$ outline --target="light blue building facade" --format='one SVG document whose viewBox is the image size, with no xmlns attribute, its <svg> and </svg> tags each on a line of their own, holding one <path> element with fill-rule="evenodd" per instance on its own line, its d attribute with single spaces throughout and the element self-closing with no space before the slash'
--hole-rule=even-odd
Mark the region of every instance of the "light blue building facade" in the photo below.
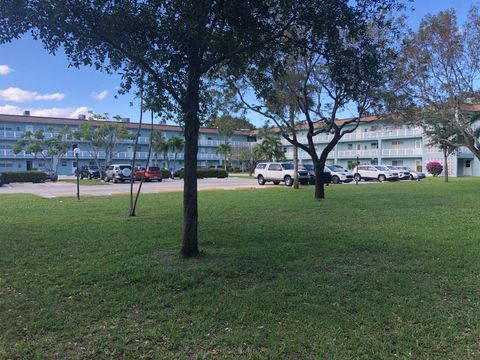
<svg viewBox="0 0 480 360">
<path fill-rule="evenodd" d="M 15 155 L 12 147 L 22 136 L 25 131 L 43 130 L 46 139 L 67 126 L 73 131 L 77 130 L 80 124 L 87 121 L 83 119 L 49 118 L 24 115 L 0 115 L 0 171 L 28 170 L 34 168 L 43 168 L 48 167 L 41 155 L 36 157 L 23 151 Z M 223 155 L 217 153 L 217 147 L 225 141 L 224 137 L 218 133 L 218 129 L 206 128 L 201 128 L 199 136 L 198 166 L 206 167 L 219 165 L 223 164 Z M 151 129 L 150 125 L 144 125 L 141 130 L 136 151 L 136 158 L 139 164 L 146 161 L 148 156 L 149 140 Z M 132 159 L 135 145 L 133 140 L 124 140 L 117 148 L 114 156 L 113 163 L 130 163 Z M 63 175 L 69 175 L 73 174 L 77 166 L 73 151 L 68 151 L 58 162 L 58 174 Z M 72 144 L 77 144 L 79 149 L 79 165 L 95 165 L 94 157 L 91 152 L 89 144 L 83 141 L 72 140 Z M 248 131 L 237 131 L 227 140 L 232 147 L 251 146 L 254 139 Z M 182 131 L 179 126 L 165 125 L 154 125 L 154 130 L 160 130 L 167 139 L 176 136 L 182 136 Z M 175 153 L 169 152 L 169 164 L 164 159 L 163 154 L 151 154 L 151 165 L 157 161 L 160 167 L 173 169 Z M 123 122 L 123 124 L 133 135 L 137 133 L 138 123 Z M 176 157 L 175 170 L 183 167 L 183 153 L 179 152 Z M 105 152 L 100 152 L 99 157 L 101 164 L 105 158 Z M 53 133 L 47 129 L 53 127 Z M 234 161 L 231 165 L 238 166 Z"/>
<path fill-rule="evenodd" d="M 396 122 L 380 121 L 368 121 L 360 124 L 354 133 L 345 135 L 330 154 L 327 162 L 345 167 L 351 167 L 357 159 L 363 164 L 383 164 L 405 166 L 424 171 L 427 163 L 431 161 L 443 162 L 443 155 L 439 149 L 427 146 L 428 142 L 421 128 L 410 126 Z M 44 130 L 46 138 L 51 135 L 46 128 L 53 127 L 56 132 L 67 126 L 74 131 L 85 119 L 48 118 L 25 115 L 0 115 L 0 171 L 26 170 L 45 167 L 45 161 L 40 157 L 35 158 L 26 152 L 14 153 L 12 147 L 25 131 Z M 223 156 L 217 153 L 218 146 L 226 141 L 217 129 L 201 128 L 199 136 L 198 166 L 217 166 L 223 164 Z M 480 176 L 480 162 L 468 149 L 462 148 L 448 157 L 449 176 Z M 250 147 L 262 139 L 255 135 L 256 131 L 242 130 L 235 133 L 227 140 L 233 148 Z M 150 125 L 143 126 L 136 151 L 136 158 L 141 162 L 147 160 L 150 132 Z M 134 141 L 128 140 L 119 144 L 113 163 L 129 163 L 133 157 Z M 73 174 L 77 165 L 72 151 L 68 151 L 58 163 L 58 174 L 69 175 Z M 79 165 L 95 165 L 93 157 L 89 150 L 89 145 L 82 141 L 75 141 L 80 148 Z M 183 135 L 180 127 L 169 125 L 154 125 L 154 129 L 162 131 L 166 138 Z M 318 151 L 321 151 L 330 140 L 333 135 L 321 134 L 314 139 Z M 161 154 L 157 154 L 158 166 L 173 168 L 174 152 L 169 155 L 170 162 L 168 166 Z M 288 160 L 293 160 L 293 147 L 282 139 L 285 154 Z M 310 157 L 303 151 L 299 149 L 299 159 L 303 164 L 311 163 Z M 123 123 L 132 134 L 136 134 L 138 123 Z M 177 154 L 176 169 L 183 167 L 183 153 Z M 299 140 L 306 143 L 305 134 L 300 131 Z M 239 163 L 232 159 L 231 166 L 240 167 Z M 100 153 L 100 160 L 106 154 Z M 152 154 L 152 162 L 156 159 Z"/>
</svg>

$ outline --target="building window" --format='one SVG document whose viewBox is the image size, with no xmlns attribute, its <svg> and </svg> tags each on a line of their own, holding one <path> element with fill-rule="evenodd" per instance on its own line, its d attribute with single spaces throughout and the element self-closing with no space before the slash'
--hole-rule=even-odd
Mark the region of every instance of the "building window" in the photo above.
<svg viewBox="0 0 480 360">
<path fill-rule="evenodd" d="M 361 148 L 361 144 L 357 144 L 356 147 L 357 150 L 360 150 Z"/>
<path fill-rule="evenodd" d="M 353 144 L 347 144 L 347 149 L 349 150 L 353 150 Z"/>
<path fill-rule="evenodd" d="M 374 149 L 378 149 L 378 142 L 372 142 L 371 144 L 371 148 Z"/>
<path fill-rule="evenodd" d="M 73 161 L 72 165 L 73 167 L 77 167 L 77 162 L 75 161 Z"/>
<path fill-rule="evenodd" d="M 67 160 L 62 160 L 61 162 L 61 166 L 64 167 L 68 166 L 67 165 Z"/>
<path fill-rule="evenodd" d="M 422 146 L 422 141 L 420 140 L 415 140 L 415 148 L 421 148 Z"/>
<path fill-rule="evenodd" d="M 400 140 L 395 140 L 397 141 L 392 141 L 392 148 L 395 149 L 399 149 L 404 147 L 404 141 Z"/>
<path fill-rule="evenodd" d="M 11 162 L 4 161 L 0 161 L 0 167 L 4 167 L 8 168 L 9 167 L 13 167 L 13 163 Z"/>
<path fill-rule="evenodd" d="M 422 170 L 422 164 L 421 160 L 416 160 L 415 163 L 415 167 L 416 171 L 421 172 Z"/>
<path fill-rule="evenodd" d="M 403 160 L 392 160 L 392 165 L 395 166 L 403 166 Z"/>
</svg>

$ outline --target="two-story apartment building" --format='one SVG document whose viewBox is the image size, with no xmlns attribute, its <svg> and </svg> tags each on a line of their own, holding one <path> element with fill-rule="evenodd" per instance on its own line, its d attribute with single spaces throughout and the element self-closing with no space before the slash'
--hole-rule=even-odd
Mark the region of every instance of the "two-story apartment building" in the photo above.
<svg viewBox="0 0 480 360">
<path fill-rule="evenodd" d="M 426 146 L 428 142 L 421 128 L 409 126 L 398 122 L 390 122 L 382 120 L 370 120 L 361 123 L 353 133 L 345 135 L 330 154 L 327 162 L 338 164 L 344 167 L 350 167 L 358 159 L 362 163 L 401 165 L 423 170 L 426 163 L 436 160 L 443 164 L 443 155 L 439 149 Z M 45 165 L 40 157 L 36 159 L 30 154 L 23 151 L 17 154 L 13 152 L 12 147 L 25 131 L 46 130 L 49 126 L 58 131 L 67 125 L 73 132 L 85 119 L 50 118 L 25 115 L 0 115 L 0 170 L 27 170 L 33 168 L 41 168 Z M 215 128 L 201 128 L 199 138 L 198 166 L 211 166 L 223 164 L 223 156 L 217 153 L 217 147 L 225 141 Z M 449 157 L 449 172 L 451 176 L 480 176 L 480 163 L 468 149 L 462 148 Z M 233 146 L 251 146 L 262 139 L 255 135 L 256 131 L 242 130 L 234 133 L 228 141 Z M 135 156 L 141 161 L 145 161 L 148 153 L 150 125 L 143 125 Z M 128 140 L 122 142 L 114 158 L 114 163 L 130 162 L 133 156 L 134 141 Z M 68 151 L 58 164 L 58 174 L 73 174 L 77 165 L 72 151 Z M 78 140 L 79 152 L 79 165 L 94 164 L 88 144 Z M 183 135 L 180 126 L 166 125 L 154 125 L 154 130 L 161 130 L 167 138 Z M 324 148 L 333 135 L 321 134 L 314 139 L 318 151 Z M 286 157 L 290 161 L 293 156 L 292 146 L 286 141 L 282 140 Z M 299 158 L 301 163 L 312 163 L 307 153 L 299 149 Z M 139 124 L 127 122 L 123 124 L 135 135 Z M 179 153 L 177 156 L 176 169 L 183 167 L 183 153 Z M 162 155 L 157 153 L 158 164 L 163 167 L 167 167 Z M 300 131 L 298 139 L 306 141 L 305 134 Z M 173 160 L 174 154 L 170 153 L 169 158 Z M 153 155 L 152 162 L 156 160 Z M 45 136 L 50 136 L 46 131 Z M 105 155 L 100 153 L 100 158 Z"/>
</svg>

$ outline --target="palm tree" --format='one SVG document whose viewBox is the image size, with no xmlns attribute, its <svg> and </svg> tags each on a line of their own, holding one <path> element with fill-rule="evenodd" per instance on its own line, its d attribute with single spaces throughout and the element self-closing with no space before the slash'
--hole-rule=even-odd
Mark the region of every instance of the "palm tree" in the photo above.
<svg viewBox="0 0 480 360">
<path fill-rule="evenodd" d="M 225 171 L 227 171 L 227 159 L 230 154 L 231 154 L 232 150 L 232 148 L 228 142 L 227 143 L 221 144 L 219 146 L 216 151 L 217 154 L 221 154 L 224 155 L 224 163 Z"/>
<path fill-rule="evenodd" d="M 262 142 L 256 145 L 254 149 L 254 153 L 256 158 L 260 159 L 264 159 L 270 162 L 274 159 L 277 161 L 281 161 L 285 160 L 285 156 L 283 150 L 283 146 L 280 140 L 277 136 L 269 134 L 265 134 L 263 138 Z"/>
<path fill-rule="evenodd" d="M 170 149 L 170 146 L 169 141 L 167 141 L 163 133 L 159 131 L 155 131 L 151 134 L 152 138 L 152 148 L 155 154 L 156 163 L 158 164 L 158 157 L 157 157 L 159 153 L 163 154 L 163 157 L 166 163 L 168 170 L 169 168 L 169 160 L 168 153 Z"/>
<path fill-rule="evenodd" d="M 183 151 L 185 143 L 185 142 L 184 138 L 177 136 L 175 136 L 169 139 L 169 141 L 170 149 L 174 151 L 174 158 L 173 171 L 177 170 L 176 169 L 176 161 L 178 153 Z"/>
</svg>

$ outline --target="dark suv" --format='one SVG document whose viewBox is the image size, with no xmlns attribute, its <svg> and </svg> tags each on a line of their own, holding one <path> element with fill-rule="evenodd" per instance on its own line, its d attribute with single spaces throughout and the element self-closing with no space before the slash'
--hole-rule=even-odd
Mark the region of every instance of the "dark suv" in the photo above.
<svg viewBox="0 0 480 360">
<path fill-rule="evenodd" d="M 79 172 L 79 177 L 82 179 L 86 178 L 91 179 L 97 179 L 101 178 L 100 170 L 98 166 L 94 165 L 84 165 L 80 167 Z M 77 175 L 77 169 L 74 174 Z"/>
</svg>

